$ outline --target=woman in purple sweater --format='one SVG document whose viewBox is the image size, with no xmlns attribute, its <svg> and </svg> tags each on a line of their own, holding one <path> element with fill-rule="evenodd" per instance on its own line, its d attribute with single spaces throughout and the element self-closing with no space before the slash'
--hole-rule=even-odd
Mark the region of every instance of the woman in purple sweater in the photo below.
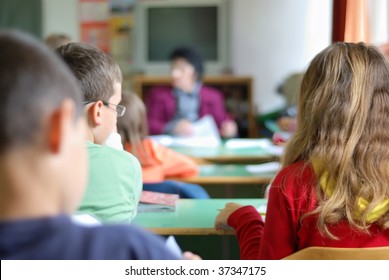
<svg viewBox="0 0 389 280">
<path fill-rule="evenodd" d="M 194 50 L 186 47 L 181 47 L 174 50 L 170 56 L 171 64 L 171 68 L 172 86 L 159 86 L 152 88 L 147 96 L 146 103 L 150 134 L 168 134 L 184 136 L 190 136 L 193 132 L 193 123 L 205 115 L 211 115 L 214 119 L 218 127 L 222 137 L 231 137 L 236 136 L 237 130 L 237 125 L 227 113 L 224 106 L 224 99 L 222 93 L 215 89 L 210 87 L 204 86 L 201 81 L 203 72 L 203 67 L 201 58 Z"/>
</svg>

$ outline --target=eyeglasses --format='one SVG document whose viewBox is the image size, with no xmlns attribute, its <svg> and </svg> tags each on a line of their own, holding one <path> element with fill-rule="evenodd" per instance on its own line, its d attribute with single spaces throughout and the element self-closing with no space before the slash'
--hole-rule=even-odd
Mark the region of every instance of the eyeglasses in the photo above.
<svg viewBox="0 0 389 280">
<path fill-rule="evenodd" d="M 121 117 L 125 114 L 126 108 L 124 106 L 111 103 L 109 103 L 105 101 L 101 101 L 103 104 L 104 105 L 113 110 L 117 112 L 117 117 Z M 96 101 L 84 101 L 83 104 L 86 105 L 93 102 L 98 102 Z"/>
</svg>

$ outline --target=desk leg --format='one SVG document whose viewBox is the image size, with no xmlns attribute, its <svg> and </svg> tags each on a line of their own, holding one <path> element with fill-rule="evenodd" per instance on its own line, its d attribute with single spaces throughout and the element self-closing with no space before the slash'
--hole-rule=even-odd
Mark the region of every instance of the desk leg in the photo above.
<svg viewBox="0 0 389 280">
<path fill-rule="evenodd" d="M 225 197 L 228 198 L 233 198 L 233 186 L 230 184 L 226 184 L 225 189 Z"/>
<path fill-rule="evenodd" d="M 222 236 L 222 256 L 224 260 L 228 260 L 231 259 L 230 246 L 230 238 L 227 236 Z"/>
</svg>

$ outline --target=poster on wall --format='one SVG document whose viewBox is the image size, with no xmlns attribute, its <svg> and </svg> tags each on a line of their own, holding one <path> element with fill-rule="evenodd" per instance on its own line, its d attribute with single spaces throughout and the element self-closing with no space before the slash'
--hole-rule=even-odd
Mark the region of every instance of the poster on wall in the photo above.
<svg viewBox="0 0 389 280">
<path fill-rule="evenodd" d="M 80 33 L 81 41 L 87 43 L 94 45 L 98 47 L 104 51 L 108 53 L 110 49 L 109 26 L 110 14 L 109 0 L 79 0 L 80 22 Z"/>
<path fill-rule="evenodd" d="M 133 39 L 134 17 L 134 8 L 135 0 L 109 0 L 110 10 L 111 14 L 110 19 L 110 53 L 113 58 L 117 61 L 121 68 L 123 73 L 126 74 L 131 71 L 131 66 L 133 54 Z"/>
</svg>

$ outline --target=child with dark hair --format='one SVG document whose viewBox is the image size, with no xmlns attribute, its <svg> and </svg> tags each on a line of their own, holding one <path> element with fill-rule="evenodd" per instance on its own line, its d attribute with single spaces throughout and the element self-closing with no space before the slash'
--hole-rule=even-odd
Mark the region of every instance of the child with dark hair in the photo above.
<svg viewBox="0 0 389 280">
<path fill-rule="evenodd" d="M 173 180 L 166 180 L 167 177 L 187 178 L 198 175 L 198 167 L 196 162 L 192 159 L 159 144 L 148 137 L 148 129 L 146 111 L 145 105 L 137 95 L 131 93 L 124 94 L 120 104 L 126 108 L 126 112 L 122 118 L 118 119 L 118 132 L 120 133 L 124 148 L 137 157 L 141 164 L 143 177 L 143 190 L 167 193 L 179 194 L 181 198 L 209 198 L 208 194 L 200 185 L 186 183 Z"/>
<path fill-rule="evenodd" d="M 130 225 L 111 225 L 83 226 L 73 223 L 69 216 L 75 211 L 84 193 L 87 177 L 87 156 L 84 137 L 87 130 L 79 87 L 71 72 L 48 48 L 29 36 L 14 32 L 0 32 L 0 108 L 0 248 L 0 259 L 175 259 L 174 255 L 166 249 L 164 243 L 156 236 Z"/>
<path fill-rule="evenodd" d="M 121 89 L 122 75 L 119 67 L 113 59 L 97 48 L 86 44 L 78 43 L 71 43 L 57 48 L 57 52 L 71 69 L 77 79 L 80 86 L 88 123 L 88 128 L 86 136 L 90 166 L 89 171 L 88 187 L 80 206 L 79 212 L 93 215 L 105 222 L 129 222 L 134 218 L 142 189 L 142 175 L 139 162 L 129 153 L 108 147 L 103 145 L 111 133 L 116 129 L 117 117 L 122 117 L 126 108 L 120 105 L 121 97 Z"/>
<path fill-rule="evenodd" d="M 219 129 L 221 137 L 234 137 L 237 133 L 237 126 L 235 122 L 226 111 L 224 101 L 223 94 L 215 89 L 202 84 L 203 68 L 203 64 L 200 56 L 195 50 L 187 47 L 181 47 L 174 50 L 170 55 L 171 65 L 171 69 L 172 87 L 160 86 L 152 88 L 146 98 L 147 115 L 149 124 L 150 134 L 169 134 L 181 136 L 190 136 L 193 132 L 193 122 L 206 115 L 212 116 Z"/>
</svg>

